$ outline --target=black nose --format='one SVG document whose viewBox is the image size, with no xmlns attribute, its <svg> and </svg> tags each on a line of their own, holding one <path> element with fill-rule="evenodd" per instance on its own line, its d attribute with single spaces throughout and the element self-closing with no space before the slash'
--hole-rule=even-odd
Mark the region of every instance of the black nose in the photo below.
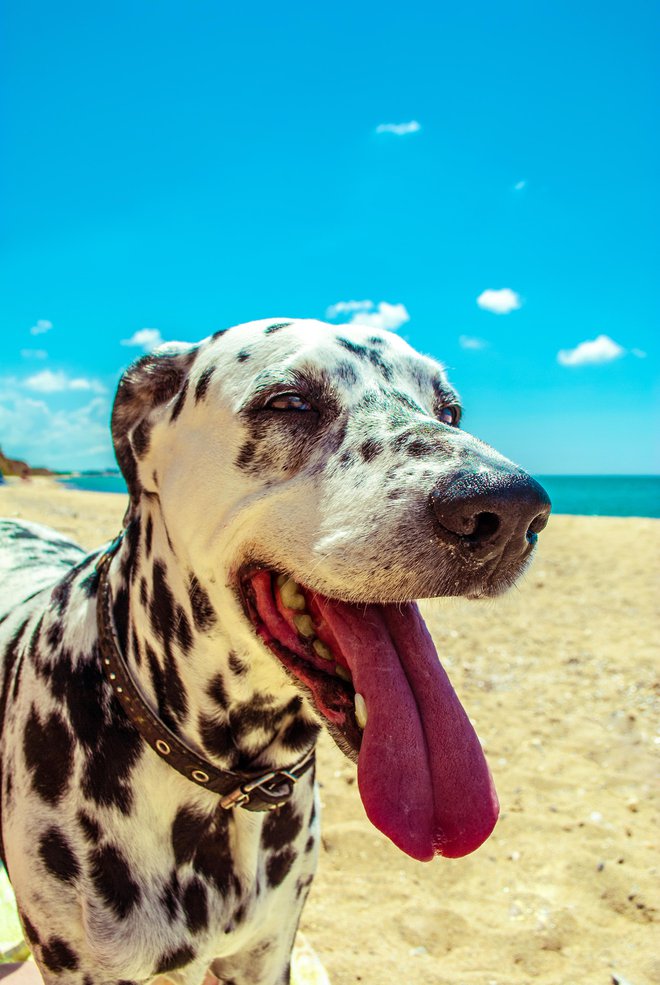
<svg viewBox="0 0 660 985">
<path fill-rule="evenodd" d="M 541 485 L 521 470 L 489 469 L 472 473 L 465 470 L 442 481 L 431 494 L 431 506 L 440 527 L 440 533 L 445 539 L 465 546 L 476 556 L 484 561 L 506 552 L 512 555 L 522 555 L 536 543 L 538 533 L 545 528 L 551 508 L 550 499 Z"/>
</svg>

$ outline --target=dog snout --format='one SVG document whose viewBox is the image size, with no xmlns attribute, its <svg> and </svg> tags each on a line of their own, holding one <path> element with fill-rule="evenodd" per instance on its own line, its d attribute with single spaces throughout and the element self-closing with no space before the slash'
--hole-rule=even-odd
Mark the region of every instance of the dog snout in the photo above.
<svg viewBox="0 0 660 985">
<path fill-rule="evenodd" d="M 529 552 L 547 523 L 551 507 L 550 499 L 542 486 L 524 471 L 516 469 L 509 471 L 500 468 L 471 472 L 461 472 L 441 482 L 431 494 L 431 507 L 439 527 L 440 536 L 447 541 L 460 544 L 469 550 L 473 557 L 486 561 L 506 553 L 513 558 Z"/>
</svg>

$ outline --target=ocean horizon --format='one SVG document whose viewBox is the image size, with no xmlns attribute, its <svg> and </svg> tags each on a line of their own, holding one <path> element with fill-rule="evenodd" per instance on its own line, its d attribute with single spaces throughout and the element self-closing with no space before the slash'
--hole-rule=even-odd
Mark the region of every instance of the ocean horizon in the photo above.
<svg viewBox="0 0 660 985">
<path fill-rule="evenodd" d="M 660 475 L 583 475 L 537 475 L 537 479 L 547 490 L 552 500 L 553 512 L 557 514 L 660 518 Z M 67 476 L 57 480 L 68 487 L 86 491 L 127 494 L 126 482 L 119 473 L 105 474 L 84 474 Z"/>
</svg>

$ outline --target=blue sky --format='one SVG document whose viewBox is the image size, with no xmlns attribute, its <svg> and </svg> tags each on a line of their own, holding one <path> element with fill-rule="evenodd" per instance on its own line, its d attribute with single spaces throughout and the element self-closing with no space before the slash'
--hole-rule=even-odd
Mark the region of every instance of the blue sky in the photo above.
<svg viewBox="0 0 660 985">
<path fill-rule="evenodd" d="M 0 442 L 7 453 L 57 467 L 93 468 L 113 463 L 106 422 L 118 374 L 143 348 L 124 339 L 196 339 L 231 324 L 271 315 L 320 317 L 340 302 L 372 302 L 337 315 L 393 325 L 414 345 L 444 361 L 466 404 L 465 426 L 536 473 L 644 473 L 660 471 L 652 423 L 658 407 L 658 81 L 653 58 L 658 26 L 653 5 L 551 2 L 355 4 L 176 2 L 50 3 L 22 0 L 6 7 L 0 54 L 2 101 L 0 285 Z"/>
</svg>

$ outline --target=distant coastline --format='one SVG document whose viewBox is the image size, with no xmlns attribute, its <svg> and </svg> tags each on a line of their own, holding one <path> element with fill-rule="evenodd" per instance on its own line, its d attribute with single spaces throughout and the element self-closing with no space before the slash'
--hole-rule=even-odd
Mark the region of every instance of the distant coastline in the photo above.
<svg viewBox="0 0 660 985">
<path fill-rule="evenodd" d="M 660 476 L 565 476 L 553 475 L 537 477 L 551 496 L 554 512 L 558 514 L 660 518 Z M 71 488 L 87 491 L 126 494 L 126 485 L 120 472 L 107 471 L 95 473 L 78 473 L 59 478 L 59 482 Z"/>
<path fill-rule="evenodd" d="M 93 492 L 113 493 L 127 495 L 127 489 L 125 481 L 120 471 L 108 471 L 72 473 L 57 478 L 58 483 L 74 489 Z"/>
</svg>

